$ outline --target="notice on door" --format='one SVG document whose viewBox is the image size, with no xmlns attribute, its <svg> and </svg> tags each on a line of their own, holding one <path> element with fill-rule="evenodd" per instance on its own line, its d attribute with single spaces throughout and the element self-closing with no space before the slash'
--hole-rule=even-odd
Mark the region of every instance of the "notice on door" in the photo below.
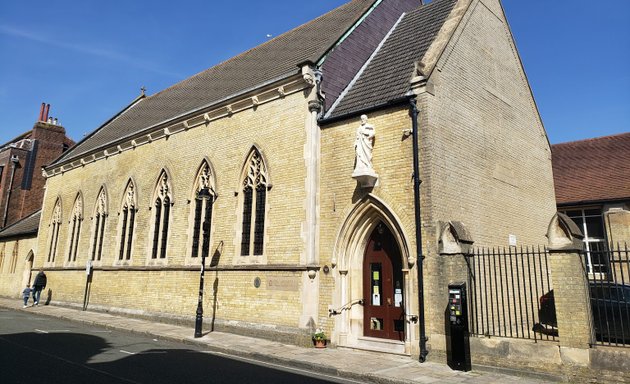
<svg viewBox="0 0 630 384">
<path fill-rule="evenodd" d="M 401 307 L 402 303 L 402 290 L 397 288 L 396 290 L 395 288 L 394 301 L 395 307 Z"/>
</svg>

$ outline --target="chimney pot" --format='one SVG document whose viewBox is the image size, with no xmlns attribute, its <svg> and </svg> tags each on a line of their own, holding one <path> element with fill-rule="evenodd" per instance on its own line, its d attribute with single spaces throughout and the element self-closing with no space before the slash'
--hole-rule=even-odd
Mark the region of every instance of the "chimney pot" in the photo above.
<svg viewBox="0 0 630 384">
<path fill-rule="evenodd" d="M 45 110 L 44 112 L 44 116 L 42 120 L 42 121 L 46 121 L 50 118 L 49 117 L 50 104 L 46 104 Z"/>
<path fill-rule="evenodd" d="M 38 121 L 43 121 L 44 110 L 45 108 L 45 103 L 42 103 L 40 109 Z"/>
<path fill-rule="evenodd" d="M 50 125 L 51 124 L 53 123 L 53 118 L 51 117 L 49 117 L 47 121 Z"/>
</svg>

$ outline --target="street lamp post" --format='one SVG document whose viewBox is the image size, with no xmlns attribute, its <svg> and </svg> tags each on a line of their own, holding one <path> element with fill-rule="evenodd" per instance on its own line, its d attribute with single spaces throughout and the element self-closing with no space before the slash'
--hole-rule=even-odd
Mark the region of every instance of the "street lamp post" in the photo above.
<svg viewBox="0 0 630 384">
<path fill-rule="evenodd" d="M 202 337 L 203 309 L 203 296 L 204 286 L 205 264 L 206 257 L 208 256 L 209 243 L 209 225 L 208 218 L 204 218 L 204 221 L 202 227 L 203 234 L 202 253 L 201 261 L 200 282 L 198 296 L 198 301 L 196 313 L 194 338 L 198 338 Z M 197 199 L 200 202 L 207 204 L 212 197 L 208 188 L 204 187 L 198 192 Z"/>
</svg>

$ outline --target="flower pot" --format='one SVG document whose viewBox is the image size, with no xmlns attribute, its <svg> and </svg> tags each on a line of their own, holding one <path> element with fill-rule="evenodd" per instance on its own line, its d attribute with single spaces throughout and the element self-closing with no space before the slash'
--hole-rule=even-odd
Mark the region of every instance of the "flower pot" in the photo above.
<svg viewBox="0 0 630 384">
<path fill-rule="evenodd" d="M 326 340 L 315 340 L 315 348 L 326 348 Z"/>
</svg>

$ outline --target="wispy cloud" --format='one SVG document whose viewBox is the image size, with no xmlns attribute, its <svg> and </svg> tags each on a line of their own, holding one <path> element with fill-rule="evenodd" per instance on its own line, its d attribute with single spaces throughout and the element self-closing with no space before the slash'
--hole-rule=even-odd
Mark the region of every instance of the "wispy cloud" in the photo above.
<svg viewBox="0 0 630 384">
<path fill-rule="evenodd" d="M 148 71 L 158 74 L 180 79 L 184 77 L 181 74 L 161 69 L 149 63 L 147 63 L 119 52 L 91 47 L 85 45 L 65 42 L 40 35 L 34 33 L 9 26 L 0 24 L 0 34 L 23 39 L 42 44 L 72 51 L 87 55 L 98 57 L 109 60 L 117 61 L 123 63 Z"/>
</svg>

